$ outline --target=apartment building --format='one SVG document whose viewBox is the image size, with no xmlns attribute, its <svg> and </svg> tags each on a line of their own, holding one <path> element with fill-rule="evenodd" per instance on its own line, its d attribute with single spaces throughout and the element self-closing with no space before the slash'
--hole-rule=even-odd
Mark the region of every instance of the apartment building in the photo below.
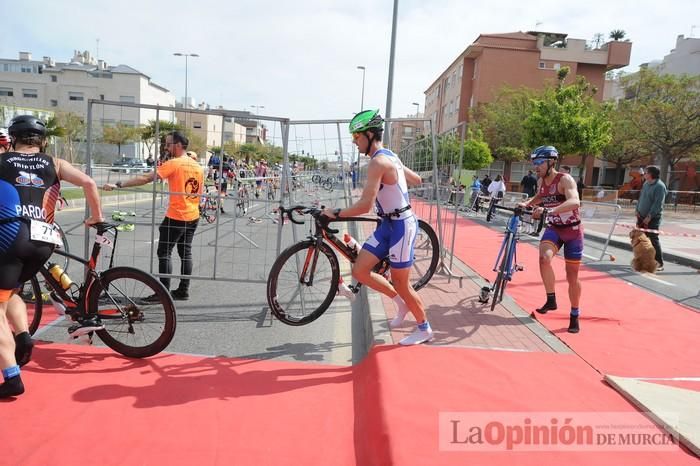
<svg viewBox="0 0 700 466">
<path fill-rule="evenodd" d="M 424 114 L 419 113 L 415 115 L 409 115 L 406 117 L 408 120 L 397 121 L 391 122 L 390 141 L 390 145 L 389 147 L 397 153 L 407 146 L 413 143 L 419 135 L 424 134 L 424 122 L 410 121 L 411 118 L 422 119 Z"/>
<path fill-rule="evenodd" d="M 105 100 L 129 103 L 139 103 L 166 106 L 174 106 L 175 98 L 167 89 L 151 81 L 150 77 L 126 65 L 110 66 L 103 60 L 96 60 L 87 52 L 76 51 L 70 62 L 65 63 L 57 62 L 52 57 L 45 57 L 41 60 L 33 60 L 30 52 L 20 52 L 18 59 L 0 58 L 0 105 L 11 107 L 28 107 L 56 111 L 71 112 L 87 118 L 87 99 Z M 99 105 L 93 107 L 93 122 L 102 125 L 110 125 L 120 123 L 132 126 L 142 125 L 155 118 L 155 111 L 132 108 Z M 160 119 L 172 121 L 173 115 L 169 112 L 161 112 Z"/>
<path fill-rule="evenodd" d="M 469 120 L 470 110 L 480 104 L 492 101 L 499 90 L 505 86 L 516 88 L 523 86 L 535 89 L 542 89 L 549 83 L 556 82 L 558 70 L 563 67 L 571 68 L 566 82 L 572 82 L 580 75 L 597 88 L 596 99 L 603 100 L 606 72 L 629 65 L 632 42 L 611 41 L 596 49 L 591 49 L 583 39 L 569 38 L 567 34 L 535 31 L 497 34 L 482 34 L 453 61 L 425 91 L 425 113 L 433 121 L 438 134 L 454 131 L 459 124 Z M 526 172 L 527 166 L 520 162 L 508 166 L 501 161 L 496 161 L 493 165 L 480 173 L 501 174 L 516 184 Z M 589 156 L 586 178 L 589 185 L 591 169 L 596 160 Z M 577 165 L 576 160 L 571 159 L 564 162 L 570 165 Z"/>
<path fill-rule="evenodd" d="M 555 82 L 558 69 L 567 65 L 571 70 L 568 79 L 572 81 L 578 76 L 583 76 L 600 90 L 595 96 L 602 101 L 606 71 L 628 66 L 632 42 L 613 41 L 605 44 L 599 49 L 590 49 L 583 39 L 568 38 L 567 34 L 532 31 L 497 34 L 482 34 L 455 59 L 425 91 L 425 113 L 435 122 L 438 134 L 451 130 L 461 122 L 468 121 L 470 109 L 481 103 L 490 102 L 503 86 L 519 87 L 524 86 L 540 90 L 549 82 Z"/>
</svg>

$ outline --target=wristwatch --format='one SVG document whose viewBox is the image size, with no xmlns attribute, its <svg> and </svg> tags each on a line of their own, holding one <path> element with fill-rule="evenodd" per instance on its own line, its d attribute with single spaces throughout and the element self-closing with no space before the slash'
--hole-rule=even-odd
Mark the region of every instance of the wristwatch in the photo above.
<svg viewBox="0 0 700 466">
<path fill-rule="evenodd" d="M 339 218 L 339 215 L 341 211 L 341 208 L 337 208 L 333 210 L 333 213 L 336 218 Z"/>
</svg>

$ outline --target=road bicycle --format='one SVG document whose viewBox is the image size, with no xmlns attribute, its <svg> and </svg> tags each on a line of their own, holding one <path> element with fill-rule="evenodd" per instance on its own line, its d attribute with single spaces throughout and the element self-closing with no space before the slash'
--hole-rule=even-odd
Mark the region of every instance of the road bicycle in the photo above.
<svg viewBox="0 0 700 466">
<path fill-rule="evenodd" d="M 215 223 L 218 214 L 219 202 L 219 192 L 215 189 L 211 190 L 212 186 L 207 186 L 206 190 L 201 199 L 199 209 L 201 218 L 205 219 L 209 223 Z"/>
<path fill-rule="evenodd" d="M 324 177 L 318 174 L 314 174 L 311 181 L 320 186 L 330 192 L 332 192 L 334 184 L 335 178 L 333 177 Z"/>
<path fill-rule="evenodd" d="M 510 208 L 496 204 L 501 199 L 492 199 L 489 205 L 486 217 L 488 223 L 492 220 L 497 209 L 512 213 L 505 228 L 505 235 L 498 253 L 493 270 L 497 275 L 492 287 L 483 287 L 480 294 L 479 301 L 486 304 L 492 294 L 491 311 L 495 309 L 496 304 L 501 303 L 507 283 L 511 281 L 515 273 L 525 268 L 517 262 L 517 244 L 523 231 L 527 228 L 530 235 L 538 236 L 542 229 L 546 216 L 546 210 L 538 220 L 532 218 L 532 210 L 519 207 Z"/>
<path fill-rule="evenodd" d="M 313 230 L 306 239 L 292 245 L 284 250 L 273 264 L 268 276 L 267 285 L 267 300 L 273 314 L 283 323 L 294 326 L 305 325 L 317 319 L 329 308 L 337 293 L 341 293 L 344 286 L 355 295 L 361 288 L 361 283 L 347 286 L 341 281 L 340 267 L 336 250 L 347 260 L 354 264 L 359 252 L 359 246 L 352 247 L 334 235 L 339 232 L 329 227 L 329 222 L 382 222 L 380 217 L 346 217 L 332 220 L 322 214 L 323 205 L 319 208 L 302 206 L 297 206 L 287 209 L 280 207 L 282 221 L 285 215 L 295 224 L 303 224 L 305 222 L 294 217 L 294 213 L 309 215 L 313 218 Z M 413 275 L 412 285 L 415 290 L 423 288 L 430 280 L 437 269 L 440 256 L 440 248 L 437 236 L 431 226 L 426 222 L 419 220 L 414 252 Z M 388 277 L 390 268 L 388 258 L 383 258 L 373 270 Z"/>
<path fill-rule="evenodd" d="M 133 358 L 142 358 L 152 356 L 164 350 L 172 340 L 176 329 L 176 317 L 175 306 L 169 292 L 160 281 L 150 274 L 136 268 L 120 266 L 114 268 L 113 263 L 118 233 L 117 225 L 104 223 L 92 225 L 97 231 L 89 260 L 58 250 L 54 252 L 60 255 L 68 255 L 72 259 L 85 265 L 86 273 L 84 282 L 80 285 L 73 283 L 66 273 L 55 269 L 56 265 L 49 262 L 42 267 L 37 275 L 30 280 L 32 293 L 22 296 L 30 312 L 33 308 L 29 331 L 33 335 L 39 327 L 45 302 L 50 301 L 59 314 L 64 313 L 75 323 L 68 330 L 69 335 L 75 338 L 85 335 L 92 343 L 93 331 L 84 332 L 86 327 L 80 325 L 88 322 L 94 327 L 103 327 L 94 331 L 108 347 L 125 356 Z M 95 271 L 102 247 L 112 248 L 108 268 L 101 272 Z M 43 277 L 46 292 L 39 283 L 39 276 Z"/>
</svg>

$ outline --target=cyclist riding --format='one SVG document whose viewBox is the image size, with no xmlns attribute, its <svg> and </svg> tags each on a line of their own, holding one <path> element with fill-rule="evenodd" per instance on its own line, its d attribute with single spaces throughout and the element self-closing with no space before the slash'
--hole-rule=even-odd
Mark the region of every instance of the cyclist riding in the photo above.
<svg viewBox="0 0 700 466">
<path fill-rule="evenodd" d="M 363 245 L 353 269 L 353 277 L 358 281 L 392 298 L 398 309 L 396 318 L 389 324 L 393 327 L 399 326 L 409 311 L 414 315 L 418 324 L 416 331 L 398 342 L 403 345 L 419 344 L 431 340 L 433 333 L 427 320 L 423 302 L 410 284 L 409 277 L 413 260 L 413 250 L 416 237 L 418 221 L 411 208 L 407 189 L 409 185 L 420 185 L 421 177 L 403 165 L 397 155 L 382 146 L 383 120 L 378 110 L 367 110 L 359 113 L 350 121 L 349 130 L 360 152 L 371 157 L 367 169 L 367 181 L 360 199 L 348 208 L 326 209 L 323 214 L 331 218 L 352 217 L 370 212 L 375 202 L 378 213 L 383 219 L 379 226 Z M 392 283 L 372 269 L 386 256 L 390 258 Z"/>
<path fill-rule="evenodd" d="M 547 227 L 540 241 L 540 272 L 547 295 L 547 299 L 544 305 L 536 310 L 540 315 L 557 309 L 555 290 L 555 277 L 551 262 L 562 246 L 564 246 L 565 265 L 571 309 L 568 333 L 579 333 L 579 306 L 581 291 L 581 286 L 578 275 L 581 260 L 583 253 L 583 229 L 579 212 L 580 201 L 575 180 L 569 174 L 557 171 L 555 166 L 559 155 L 554 146 L 540 146 L 532 152 L 531 159 L 538 177 L 537 194 L 525 203 L 519 204 L 524 207 L 539 206 L 533 212 L 533 218 L 538 219 L 547 208 Z"/>
<path fill-rule="evenodd" d="M 30 115 L 19 115 L 12 120 L 8 131 L 12 141 L 11 150 L 0 155 L 0 365 L 5 381 L 0 387 L 0 398 L 16 396 L 24 392 L 18 363 L 25 364 L 30 360 L 33 343 L 26 332 L 28 328 L 25 303 L 14 293 L 22 283 L 32 278 L 51 255 L 58 240 L 56 231 L 53 227 L 56 200 L 59 194 L 61 179 L 83 188 L 92 216 L 85 221 L 88 225 L 103 222 L 97 187 L 92 179 L 66 161 L 52 157 L 44 153 L 47 143 L 47 130 L 44 122 Z M 7 319 L 12 322 L 18 334 L 14 340 Z"/>
</svg>

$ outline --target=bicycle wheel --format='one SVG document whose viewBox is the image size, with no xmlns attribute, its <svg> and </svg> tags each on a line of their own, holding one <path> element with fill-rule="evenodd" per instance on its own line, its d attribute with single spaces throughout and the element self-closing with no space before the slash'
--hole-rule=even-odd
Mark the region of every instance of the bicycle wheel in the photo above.
<svg viewBox="0 0 700 466">
<path fill-rule="evenodd" d="M 496 305 L 502 301 L 503 295 L 508 281 L 507 277 L 512 263 L 513 257 L 514 237 L 512 233 L 508 233 L 508 237 L 504 240 L 507 241 L 499 269 L 496 280 L 494 284 L 494 290 L 491 305 L 491 311 L 494 311 Z"/>
<path fill-rule="evenodd" d="M 312 177 L 312 182 L 319 184 L 321 181 L 321 176 L 317 174 L 314 174 Z"/>
<path fill-rule="evenodd" d="M 44 299 L 44 295 L 38 280 L 36 276 L 23 284 L 19 292 L 19 295 L 27 307 L 27 314 L 29 326 L 29 332 L 32 336 L 37 330 L 41 321 Z"/>
<path fill-rule="evenodd" d="M 95 332 L 108 347 L 125 356 L 133 358 L 142 358 L 152 356 L 164 350 L 172 340 L 176 329 L 176 315 L 174 303 L 168 291 L 159 280 L 147 273 L 131 267 L 116 267 L 106 270 L 90 289 L 87 299 L 89 313 L 98 315 L 106 328 Z M 157 300 L 145 299 L 155 295 Z"/>
<path fill-rule="evenodd" d="M 419 290 L 425 286 L 430 280 L 437 269 L 440 257 L 440 248 L 438 239 L 436 234 L 432 227 L 426 222 L 422 220 L 418 220 L 418 229 L 414 249 L 414 261 L 412 266 L 415 278 L 412 281 L 414 290 Z"/>
<path fill-rule="evenodd" d="M 269 274 L 267 284 L 267 300 L 273 314 L 283 323 L 294 326 L 305 325 L 315 320 L 325 312 L 335 298 L 340 276 L 337 256 L 327 244 L 321 243 L 318 247 L 315 240 L 307 240 L 295 244 L 284 250 L 274 263 Z M 311 278 L 313 283 L 308 283 Z"/>
</svg>

